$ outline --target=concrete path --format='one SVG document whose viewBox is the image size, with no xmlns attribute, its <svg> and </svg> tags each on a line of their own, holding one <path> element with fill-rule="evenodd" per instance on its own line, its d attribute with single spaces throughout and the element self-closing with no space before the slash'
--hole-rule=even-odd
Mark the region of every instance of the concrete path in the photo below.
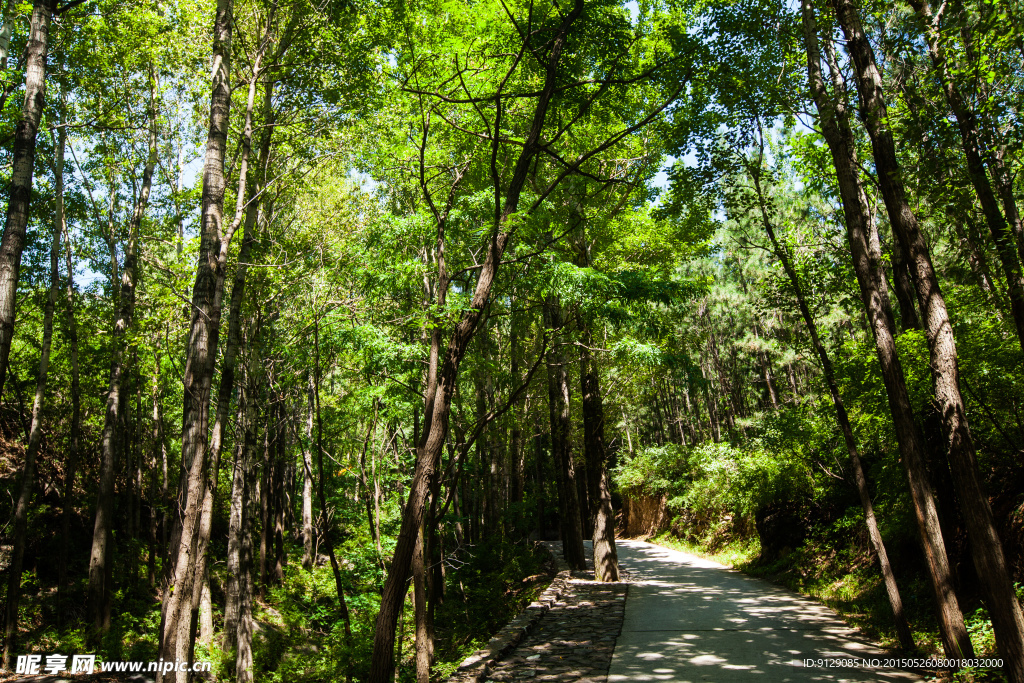
<svg viewBox="0 0 1024 683">
<path fill-rule="evenodd" d="M 804 666 L 804 659 L 885 659 L 886 654 L 823 605 L 711 561 L 639 541 L 616 540 L 620 563 L 629 573 L 630 586 L 622 631 L 617 641 L 607 679 L 608 683 L 655 681 L 675 683 L 753 681 L 768 683 L 819 681 L 845 682 L 884 681 L 923 681 L 918 675 L 872 662 L 865 668 L 832 668 Z"/>
</svg>

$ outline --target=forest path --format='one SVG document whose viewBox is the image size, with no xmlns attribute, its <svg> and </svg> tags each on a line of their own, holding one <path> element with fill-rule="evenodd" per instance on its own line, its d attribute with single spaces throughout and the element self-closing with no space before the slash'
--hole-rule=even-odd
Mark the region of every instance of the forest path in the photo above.
<svg viewBox="0 0 1024 683">
<path fill-rule="evenodd" d="M 923 681 L 921 677 L 907 671 L 883 666 L 886 653 L 836 616 L 828 607 L 773 585 L 693 555 L 634 540 L 616 540 L 620 564 L 627 570 L 630 585 L 622 630 L 616 644 L 607 682 L 660 681 L 676 683 L 751 681 L 775 682 L 832 681 Z M 804 667 L 803 659 L 883 659 L 871 668 Z"/>
</svg>

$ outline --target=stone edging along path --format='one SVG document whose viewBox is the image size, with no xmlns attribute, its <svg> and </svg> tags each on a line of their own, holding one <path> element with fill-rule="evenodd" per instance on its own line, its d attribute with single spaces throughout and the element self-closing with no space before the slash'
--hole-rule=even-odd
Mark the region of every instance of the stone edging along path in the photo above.
<svg viewBox="0 0 1024 683">
<path fill-rule="evenodd" d="M 545 543 L 555 556 L 559 570 L 551 584 L 519 615 L 499 631 L 487 644 L 464 661 L 446 683 L 488 683 L 492 681 L 572 681 L 580 683 L 603 683 L 606 679 L 616 640 L 621 630 L 628 582 L 604 583 L 594 581 L 589 562 L 587 571 L 571 572 L 562 560 L 560 542 Z"/>
</svg>

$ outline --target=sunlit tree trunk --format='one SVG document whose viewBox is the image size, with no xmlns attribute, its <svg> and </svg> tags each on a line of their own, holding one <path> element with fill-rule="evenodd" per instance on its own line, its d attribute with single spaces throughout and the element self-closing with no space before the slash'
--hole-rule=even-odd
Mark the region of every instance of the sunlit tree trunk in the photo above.
<svg viewBox="0 0 1024 683">
<path fill-rule="evenodd" d="M 872 48 L 862 28 L 858 11 L 849 0 L 835 0 L 838 19 L 847 39 L 847 47 L 855 67 L 863 109 L 863 119 L 871 140 L 878 180 L 893 229 L 909 257 L 913 276 L 924 314 L 924 329 L 928 341 L 934 394 L 942 419 L 950 469 L 971 542 L 973 559 L 991 617 L 998 648 L 1005 661 L 1005 670 L 1012 683 L 1024 683 L 1024 621 L 987 497 L 983 491 L 960 385 L 956 343 L 944 299 L 931 260 L 929 249 L 906 197 L 891 130 L 888 124 L 887 106 Z"/>
<path fill-rule="evenodd" d="M 36 462 L 42 437 L 43 414 L 47 390 L 48 372 L 53 332 L 53 315 L 60 288 L 60 282 L 58 265 L 61 239 L 64 227 L 63 163 L 65 128 L 60 128 L 55 163 L 55 190 L 56 204 L 54 213 L 50 254 L 50 286 L 44 305 L 43 334 L 40 351 L 39 368 L 31 416 L 29 438 L 19 484 L 19 494 L 15 504 L 13 519 L 13 545 L 9 569 L 6 600 L 3 663 L 4 668 L 10 670 L 10 661 L 15 645 L 18 622 L 24 552 L 27 539 L 27 527 L 29 507 L 35 486 Z"/>
<path fill-rule="evenodd" d="M 206 487 L 210 394 L 216 356 L 221 312 L 217 284 L 224 279 L 224 268 L 221 253 L 226 253 L 230 235 L 224 234 L 223 209 L 225 186 L 224 167 L 231 95 L 231 51 L 233 0 L 217 0 L 214 24 L 212 88 L 208 135 L 203 176 L 199 254 L 191 304 L 192 312 L 183 378 L 182 457 L 182 483 L 179 488 L 175 529 L 171 536 L 162 610 L 159 655 L 166 661 L 188 661 L 193 620 L 192 607 L 193 583 L 198 556 L 200 512 Z M 186 683 L 187 674 L 177 672 L 161 673 L 157 677 L 158 683 Z"/>
<path fill-rule="evenodd" d="M 421 526 L 412 560 L 415 634 L 415 649 L 416 677 L 417 683 L 430 683 L 430 671 L 432 650 L 431 635 L 428 628 L 427 617 L 427 572 L 425 560 L 425 535 L 423 524 Z"/>
<path fill-rule="evenodd" d="M 30 30 L 25 50 L 25 95 L 20 117 L 15 130 L 12 154 L 7 217 L 0 245 L 0 397 L 3 393 L 15 323 L 17 289 L 22 253 L 24 248 L 30 207 L 37 135 L 40 120 L 45 104 L 45 82 L 49 31 L 53 7 L 53 0 L 34 0 L 30 23 Z"/>
<path fill-rule="evenodd" d="M 907 650 L 912 650 L 915 646 L 912 634 L 895 578 L 877 522 L 853 429 L 839 390 L 831 360 L 819 336 L 817 325 L 806 299 L 804 290 L 786 247 L 778 240 L 773 223 L 769 215 L 761 182 L 759 158 L 748 170 L 754 184 L 763 225 L 775 252 L 793 288 L 797 303 L 811 339 L 811 344 L 819 358 L 852 466 L 856 486 L 864 513 L 870 541 L 878 559 L 901 646 Z"/>
<path fill-rule="evenodd" d="M 221 456 L 235 382 L 236 367 L 241 347 L 241 315 L 245 297 L 248 269 L 256 239 L 256 226 L 262 204 L 261 192 L 267 179 L 255 180 L 255 174 L 249 176 L 247 166 L 240 173 L 236 211 L 236 220 L 243 218 L 242 227 L 244 232 L 233 279 L 228 311 L 228 331 L 223 360 L 213 427 L 210 438 L 210 473 L 204 493 L 200 513 L 198 550 L 193 579 L 194 593 L 209 590 L 199 581 L 206 581 L 207 550 L 212 522 Z M 255 167 L 264 173 L 269 159 L 272 131 L 270 118 L 272 102 L 273 82 L 266 82 L 264 88 L 263 111 L 264 128 L 262 132 Z M 243 143 L 247 148 L 252 138 L 252 113 L 260 62 L 257 58 L 249 88 Z M 200 593 L 193 596 L 193 604 L 204 599 Z M 223 289 L 223 275 L 217 284 L 219 290 Z M 243 166 L 247 160 L 248 152 L 243 152 Z"/>
<path fill-rule="evenodd" d="M 241 516 L 239 536 L 241 540 L 238 580 L 239 582 L 238 593 L 237 652 L 235 660 L 236 683 L 250 683 L 254 680 L 253 673 L 253 652 L 252 648 L 253 632 L 252 599 L 253 594 L 252 581 L 252 570 L 251 509 L 246 491 L 242 494 Z M 250 462 L 254 440 L 247 440 L 243 461 L 246 465 Z"/>
<path fill-rule="evenodd" d="M 859 182 L 854 142 L 843 99 L 833 100 L 827 91 L 821 72 L 816 23 L 810 0 L 802 0 L 803 29 L 808 56 L 808 77 L 823 133 L 832 155 L 855 271 L 873 336 L 903 464 L 909 481 L 912 502 L 935 598 L 942 640 L 947 658 L 971 657 L 973 651 L 952 586 L 948 561 L 935 506 L 933 492 L 926 473 L 923 438 L 914 420 L 901 363 L 897 354 L 894 335 L 895 327 L 888 297 L 882 288 L 883 278 L 870 252 L 868 241 L 868 221 Z"/>
</svg>

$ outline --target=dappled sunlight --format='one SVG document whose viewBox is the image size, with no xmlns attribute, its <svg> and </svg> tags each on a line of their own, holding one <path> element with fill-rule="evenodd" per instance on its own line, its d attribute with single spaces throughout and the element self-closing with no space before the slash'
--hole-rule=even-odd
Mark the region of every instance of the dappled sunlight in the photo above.
<svg viewBox="0 0 1024 683">
<path fill-rule="evenodd" d="M 766 681 L 916 681 L 920 678 L 908 672 L 894 669 L 826 668 L 804 667 L 804 659 L 839 659 L 882 658 L 884 653 L 822 605 L 710 561 L 636 541 L 618 541 L 620 561 L 633 578 L 622 633 L 618 640 L 608 679 L 609 683 L 631 681 L 669 681 L 673 682 L 746 680 L 754 677 Z"/>
</svg>

